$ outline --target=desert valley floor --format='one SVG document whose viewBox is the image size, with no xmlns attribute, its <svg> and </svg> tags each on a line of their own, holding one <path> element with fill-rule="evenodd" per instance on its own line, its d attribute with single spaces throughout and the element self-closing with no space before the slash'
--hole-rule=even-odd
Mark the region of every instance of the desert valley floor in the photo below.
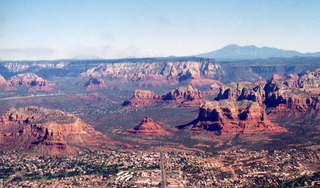
<svg viewBox="0 0 320 188">
<path fill-rule="evenodd" d="M 0 67 L 0 113 L 0 144 L 1 148 L 0 165 L 0 183 L 9 187 L 78 186 L 113 187 L 142 187 L 151 186 L 184 187 L 258 187 L 262 185 L 269 187 L 314 186 L 319 185 L 320 168 L 320 70 L 316 69 L 320 58 L 302 58 L 274 59 L 273 63 L 250 60 L 240 65 L 236 62 L 216 62 L 212 59 L 194 57 L 131 59 L 115 60 L 24 62 L 3 62 Z"/>
</svg>

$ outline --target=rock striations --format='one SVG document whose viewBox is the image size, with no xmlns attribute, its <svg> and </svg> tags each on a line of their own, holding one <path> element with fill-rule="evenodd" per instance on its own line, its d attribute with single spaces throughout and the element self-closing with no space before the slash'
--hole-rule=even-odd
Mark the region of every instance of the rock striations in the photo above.
<svg viewBox="0 0 320 188">
<path fill-rule="evenodd" d="M 149 117 L 145 117 L 140 123 L 140 124 L 134 127 L 134 128 L 128 131 L 131 133 L 140 134 L 144 135 L 161 136 L 166 136 L 170 134 L 164 129 L 162 127 L 160 124 L 154 121 Z"/>
<path fill-rule="evenodd" d="M 158 104 L 162 102 L 161 98 L 162 97 L 153 92 L 148 90 L 135 90 L 133 95 L 130 99 L 123 102 L 123 106 L 137 107 L 150 106 L 148 105 Z"/>
<path fill-rule="evenodd" d="M 178 126 L 178 128 L 183 128 L 192 125 L 192 130 L 199 130 L 203 129 L 213 131 L 218 135 L 226 135 L 247 134 L 264 132 L 265 133 L 278 133 L 286 131 L 286 130 L 273 123 L 269 120 L 265 110 L 264 102 L 265 92 L 263 86 L 244 82 L 242 83 L 232 83 L 221 87 L 214 101 L 207 101 L 200 106 L 198 117 L 192 122 L 186 125 Z"/>
<path fill-rule="evenodd" d="M 106 141 L 106 137 L 99 132 L 95 131 L 93 127 L 85 123 L 75 116 L 58 110 L 54 110 L 33 106 L 28 107 L 12 108 L 0 118 L 0 141 L 1 149 L 32 149 L 37 152 L 41 152 L 44 154 L 63 154 L 76 152 L 81 146 L 97 146 L 101 144 L 101 142 Z"/>
<path fill-rule="evenodd" d="M 199 106 L 203 101 L 203 97 L 201 93 L 198 89 L 194 88 L 190 85 L 185 87 L 180 87 L 172 90 L 166 94 L 162 96 L 162 100 L 166 102 L 181 104 L 184 106 Z"/>
<path fill-rule="evenodd" d="M 308 72 L 299 75 L 291 74 L 281 79 L 273 79 L 268 82 L 264 87 L 265 95 L 265 99 L 264 104 L 273 112 L 278 114 L 290 112 L 301 112 L 303 113 L 312 110 L 320 110 L 320 103 L 319 105 L 320 98 L 320 88 L 319 90 L 320 82 L 320 70 L 318 69 L 312 72 Z"/>
<path fill-rule="evenodd" d="M 197 119 L 188 124 L 177 127 L 182 128 L 192 125 L 193 130 L 204 129 L 214 131 L 218 134 L 242 134 L 258 132 L 266 132 L 277 133 L 286 131 L 286 130 L 269 121 L 267 114 L 279 116 L 290 113 L 304 113 L 312 111 L 318 111 L 320 108 L 320 92 L 319 88 L 320 84 L 320 69 L 313 72 L 308 72 L 299 75 L 291 74 L 286 77 L 275 75 L 269 81 L 264 84 L 260 83 L 232 83 L 221 87 L 214 101 L 207 101 L 200 107 Z"/>
<path fill-rule="evenodd" d="M 185 106 L 198 106 L 203 102 L 203 98 L 201 92 L 191 86 L 187 86 L 185 87 L 180 87 L 172 90 L 166 94 L 161 96 L 151 91 L 147 90 L 135 90 L 133 96 L 128 100 L 123 102 L 123 106 L 137 107 L 141 107 L 156 104 L 163 104 L 167 103 L 176 104 L 181 104 Z"/>
<path fill-rule="evenodd" d="M 95 89 L 104 88 L 106 87 L 106 84 L 104 80 L 102 79 L 91 77 L 90 79 L 85 82 L 84 87 L 91 90 L 91 89 Z"/>
<path fill-rule="evenodd" d="M 193 127 L 191 127 L 195 130 L 203 129 L 213 131 L 218 135 L 252 134 L 250 133 L 264 132 L 277 133 L 285 131 L 284 129 L 270 122 L 267 116 L 263 107 L 259 103 L 246 100 L 238 101 L 224 100 L 219 101 L 208 101 L 201 106 L 199 112 L 198 118 L 192 123 Z"/>
<path fill-rule="evenodd" d="M 124 78 L 132 81 L 136 81 L 143 82 L 145 81 L 149 83 L 152 80 L 156 81 L 156 83 L 159 83 L 159 80 L 170 80 L 179 82 L 189 80 L 199 80 L 198 84 L 205 84 L 212 83 L 201 79 L 209 78 L 214 79 L 219 78 L 223 73 L 221 66 L 215 63 L 212 59 L 201 58 L 192 58 L 173 58 L 170 62 L 169 60 L 161 61 L 161 60 L 156 62 L 152 61 L 138 62 L 140 63 L 132 62 L 111 63 L 99 65 L 95 67 L 91 68 L 85 72 L 80 75 L 86 77 L 107 77 Z M 167 84 L 169 82 L 162 82 Z"/>
<path fill-rule="evenodd" d="M 163 96 L 162 95 L 163 100 L 176 101 L 186 101 L 197 100 L 202 99 L 202 96 L 200 91 L 196 89 L 191 86 L 186 86 L 188 87 L 180 87 L 173 90 Z"/>
<path fill-rule="evenodd" d="M 51 86 L 53 85 L 48 82 L 48 81 L 40 77 L 33 73 L 21 73 L 23 74 L 18 74 L 10 78 L 11 79 L 7 81 L 7 85 L 12 88 L 28 88 L 29 90 L 30 91 L 35 90 L 39 90 L 48 91 L 52 90 Z"/>
<path fill-rule="evenodd" d="M 258 85 L 256 85 L 252 83 L 242 82 L 238 82 L 240 83 L 233 83 L 226 85 L 225 85 L 220 88 L 215 100 L 223 100 L 227 99 L 240 101 L 243 100 L 248 100 L 256 102 L 262 104 L 264 100 L 264 86 Z"/>
</svg>

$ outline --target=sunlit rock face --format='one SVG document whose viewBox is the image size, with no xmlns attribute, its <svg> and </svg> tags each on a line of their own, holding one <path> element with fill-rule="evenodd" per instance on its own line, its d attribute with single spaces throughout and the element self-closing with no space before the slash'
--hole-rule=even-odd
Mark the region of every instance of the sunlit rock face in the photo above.
<svg viewBox="0 0 320 188">
<path fill-rule="evenodd" d="M 265 99 L 264 103 L 267 108 L 274 108 L 273 111 L 279 113 L 290 111 L 291 112 L 306 112 L 312 110 L 318 110 L 320 106 L 319 105 L 320 96 L 319 98 L 320 90 L 319 86 L 320 82 L 320 77 L 319 70 L 313 72 L 308 72 L 304 74 L 299 75 L 291 74 L 284 78 L 280 80 L 272 79 L 264 86 L 265 94 Z"/>
<path fill-rule="evenodd" d="M 284 129 L 270 122 L 263 108 L 259 103 L 246 100 L 239 101 L 225 100 L 219 101 L 207 101 L 200 107 L 199 112 L 198 118 L 192 123 L 193 129 L 205 129 L 210 131 L 214 131 L 218 135 L 248 134 L 252 133 L 265 132 L 276 133 L 285 131 Z"/>
<path fill-rule="evenodd" d="M 28 91 L 38 90 L 47 91 L 51 91 L 54 84 L 52 83 L 50 83 L 46 80 L 40 77 L 33 73 L 21 73 L 23 74 L 18 74 L 10 78 L 11 79 L 7 81 L 7 86 L 11 88 L 17 89 L 18 88 L 25 88 L 30 90 Z"/>
<path fill-rule="evenodd" d="M 226 99 L 238 101 L 244 100 L 248 100 L 260 103 L 261 104 L 263 103 L 265 94 L 263 87 L 263 86 L 248 82 L 240 82 L 238 83 L 233 83 L 226 85 L 222 86 L 219 90 L 219 91 L 215 100 L 224 100 Z"/>
<path fill-rule="evenodd" d="M 105 88 L 106 86 L 106 84 L 104 80 L 102 79 L 92 77 L 90 78 L 85 82 L 84 87 L 88 89 L 94 89 Z"/>
<path fill-rule="evenodd" d="M 63 154 L 76 152 L 80 146 L 96 146 L 106 139 L 101 133 L 94 130 L 93 127 L 85 123 L 74 115 L 57 110 L 53 110 L 34 106 L 27 106 L 29 107 L 11 108 L 0 118 L 0 144 L 2 149 L 33 149 L 37 152 L 45 152 L 45 154 Z"/>
<path fill-rule="evenodd" d="M 180 104 L 188 106 L 199 106 L 203 102 L 203 98 L 201 93 L 198 89 L 194 88 L 191 86 L 187 86 L 185 87 L 181 87 L 174 89 L 167 93 L 161 96 L 151 91 L 147 90 L 135 90 L 133 95 L 130 99 L 123 102 L 123 106 L 137 107 L 141 107 L 146 106 L 157 104 Z"/>
<path fill-rule="evenodd" d="M 182 81 L 203 78 L 208 78 L 212 79 L 217 78 L 223 74 L 221 66 L 217 64 L 211 59 L 202 58 L 180 59 L 173 59 L 171 60 L 166 60 L 154 62 L 155 61 L 128 62 L 103 64 L 92 68 L 81 74 L 84 77 L 104 77 L 109 76 L 121 78 L 125 78 L 132 81 L 139 81 L 162 80 L 169 80 Z"/>
<path fill-rule="evenodd" d="M 132 97 L 128 100 L 124 101 L 122 105 L 124 106 L 135 107 L 141 107 L 155 104 L 160 103 L 162 102 L 161 98 L 162 97 L 153 92 L 148 90 L 135 90 Z"/>
<path fill-rule="evenodd" d="M 145 117 L 140 123 L 140 124 L 136 126 L 132 129 L 129 130 L 130 134 L 131 133 L 142 135 L 165 136 L 170 134 L 164 129 L 162 127 L 159 123 L 155 122 L 154 120 L 149 117 Z"/>
</svg>

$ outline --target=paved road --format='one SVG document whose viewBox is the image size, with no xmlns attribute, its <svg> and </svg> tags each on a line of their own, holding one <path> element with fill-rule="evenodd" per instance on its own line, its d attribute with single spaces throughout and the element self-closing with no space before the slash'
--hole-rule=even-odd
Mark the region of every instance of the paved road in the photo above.
<svg viewBox="0 0 320 188">
<path fill-rule="evenodd" d="M 67 95 L 65 94 L 59 93 L 56 93 L 52 94 L 40 94 L 36 95 L 22 96 L 8 97 L 0 98 L 0 100 L 9 100 L 24 99 L 28 98 L 41 97 L 54 96 L 58 96 Z"/>
<path fill-rule="evenodd" d="M 160 166 L 161 170 L 162 182 L 162 188 L 166 188 L 167 187 L 166 185 L 167 181 L 166 180 L 166 174 L 164 164 L 163 153 L 164 152 L 160 151 Z"/>
</svg>

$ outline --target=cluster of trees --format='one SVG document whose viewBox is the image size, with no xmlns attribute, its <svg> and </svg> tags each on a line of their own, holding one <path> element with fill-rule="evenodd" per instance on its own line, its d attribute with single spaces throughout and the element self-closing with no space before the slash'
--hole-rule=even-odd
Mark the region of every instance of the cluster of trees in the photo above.
<svg viewBox="0 0 320 188">
<path fill-rule="evenodd" d="M 307 175 L 294 179 L 286 181 L 281 184 L 281 188 L 294 187 L 296 187 L 305 186 L 305 185 L 307 181 L 310 185 L 311 182 L 318 182 L 319 184 L 320 180 L 320 172 L 316 172 L 311 175 Z"/>
<path fill-rule="evenodd" d="M 91 175 L 95 174 L 100 175 L 107 176 L 115 174 L 119 172 L 119 168 L 118 165 L 108 165 L 110 166 L 99 165 L 89 164 L 77 161 L 77 162 L 72 163 L 71 166 L 75 167 L 79 167 L 72 171 L 61 171 L 57 173 L 51 174 L 52 173 L 47 173 L 42 175 L 37 173 L 34 173 L 26 174 L 22 176 L 18 176 L 13 179 L 13 181 L 24 181 L 29 180 L 27 181 L 37 180 L 41 180 L 39 179 L 46 180 L 60 178 L 71 177 L 81 175 Z"/>
</svg>

